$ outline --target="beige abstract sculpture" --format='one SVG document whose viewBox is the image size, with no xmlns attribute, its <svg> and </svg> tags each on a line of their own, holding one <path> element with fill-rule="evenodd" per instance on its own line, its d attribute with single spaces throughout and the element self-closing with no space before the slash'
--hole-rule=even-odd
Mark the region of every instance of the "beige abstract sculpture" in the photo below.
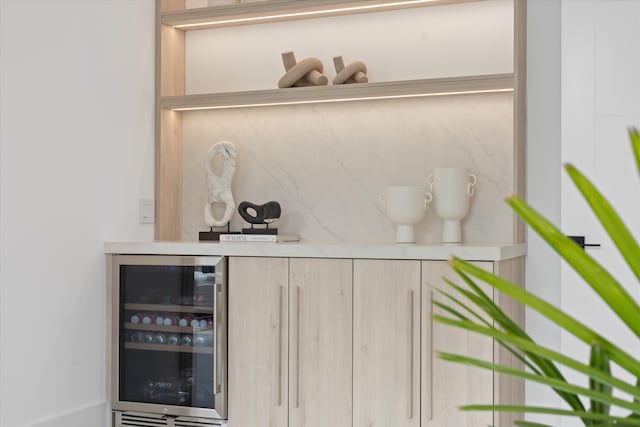
<svg viewBox="0 0 640 427">
<path fill-rule="evenodd" d="M 323 73 L 323 64 L 319 59 L 314 57 L 306 58 L 297 63 L 293 52 L 286 52 L 282 54 L 282 59 L 286 72 L 278 82 L 278 87 L 283 88 L 307 86 L 323 86 L 328 84 L 328 79 Z"/>
<path fill-rule="evenodd" d="M 351 63 L 345 67 L 342 56 L 335 56 L 333 59 L 337 74 L 333 81 L 333 85 L 353 83 L 368 83 L 367 69 L 366 65 L 360 61 L 356 61 Z"/>
</svg>

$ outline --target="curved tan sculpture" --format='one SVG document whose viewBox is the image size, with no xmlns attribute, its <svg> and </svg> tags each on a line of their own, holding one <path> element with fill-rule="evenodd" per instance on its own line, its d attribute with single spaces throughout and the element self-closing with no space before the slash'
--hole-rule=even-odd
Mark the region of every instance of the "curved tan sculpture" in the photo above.
<svg viewBox="0 0 640 427">
<path fill-rule="evenodd" d="M 351 63 L 345 67 L 342 56 L 335 56 L 333 59 L 337 74 L 333 81 L 333 84 L 364 83 L 368 83 L 367 69 L 366 65 L 360 61 L 356 61 Z"/>
<path fill-rule="evenodd" d="M 323 73 L 323 64 L 319 59 L 314 57 L 306 58 L 301 61 L 296 63 L 296 59 L 293 52 L 286 52 L 281 55 L 286 72 L 278 82 L 278 87 L 282 88 L 306 86 L 323 86 L 328 84 L 328 79 Z"/>
</svg>

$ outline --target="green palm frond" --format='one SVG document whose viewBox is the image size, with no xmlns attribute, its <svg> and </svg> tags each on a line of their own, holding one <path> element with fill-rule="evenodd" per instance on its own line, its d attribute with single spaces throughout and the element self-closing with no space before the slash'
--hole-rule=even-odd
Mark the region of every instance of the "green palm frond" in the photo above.
<svg viewBox="0 0 640 427">
<path fill-rule="evenodd" d="M 522 200 L 516 197 L 511 197 L 507 201 L 512 208 L 559 253 L 562 257 L 600 296 L 609 306 L 638 337 L 640 337 L 640 307 L 613 276 L 578 245 L 570 239 L 532 208 Z M 595 193 L 589 192 L 590 197 L 595 198 Z"/>
<path fill-rule="evenodd" d="M 459 408 L 464 411 L 479 411 L 531 413 L 566 416 L 567 417 L 578 417 L 584 420 L 597 421 L 600 423 L 594 423 L 590 422 L 586 424 L 590 426 L 629 427 L 640 426 L 640 419 L 625 417 L 597 414 L 584 412 L 545 407 L 538 407 L 522 405 L 466 405 Z"/>
<path fill-rule="evenodd" d="M 632 145 L 632 148 L 635 156 L 636 162 L 639 171 L 640 173 L 640 131 L 636 128 L 630 128 L 629 133 Z"/>
<path fill-rule="evenodd" d="M 523 304 L 533 309 L 589 345 L 596 341 L 600 342 L 605 348 L 610 358 L 636 376 L 640 376 L 640 360 L 626 352 L 621 348 L 612 343 L 603 336 L 556 307 L 533 294 L 526 291 L 519 286 L 490 273 L 470 263 L 455 257 L 451 263 L 454 270 L 461 274 L 467 274 L 488 283 L 496 289 Z M 576 244 L 570 239 L 567 244 Z"/>
<path fill-rule="evenodd" d="M 594 427 L 616 426 L 621 427 L 640 426 L 640 359 L 575 318 L 519 286 L 461 259 L 454 258 L 449 264 L 462 280 L 463 285 L 444 279 L 449 291 L 438 290 L 443 299 L 432 303 L 441 310 L 441 314 L 432 314 L 433 320 L 446 325 L 491 338 L 513 354 L 528 370 L 524 370 L 463 355 L 444 352 L 438 354 L 443 360 L 492 371 L 549 386 L 568 404 L 569 408 L 550 408 L 521 405 L 466 405 L 461 410 L 547 414 L 579 418 L 585 426 Z M 515 196 L 507 199 L 507 203 L 536 232 L 582 277 L 584 281 L 640 340 L 640 305 L 617 279 L 579 246 L 524 201 Z M 500 293 L 536 311 L 589 346 L 591 350 L 587 363 L 536 343 L 517 322 L 510 318 L 475 281 L 484 282 Z M 615 210 L 600 191 L 574 166 L 566 165 L 567 172 L 636 277 L 640 282 L 640 246 Z M 640 173 L 640 132 L 634 127 L 629 132 L 633 153 Z M 579 384 L 570 382 L 562 375 L 559 365 L 582 375 L 588 380 Z M 635 385 L 612 373 L 610 366 L 612 362 L 624 369 L 636 378 Z M 521 420 L 514 423 L 521 427 L 551 427 L 545 424 Z M 620 415 L 620 411 L 627 412 L 626 416 Z"/>
<path fill-rule="evenodd" d="M 471 322 L 456 320 L 436 315 L 433 319 L 441 323 L 457 327 L 482 335 L 493 338 L 497 341 L 508 342 L 528 353 L 535 354 L 539 356 L 556 362 L 573 370 L 584 374 L 602 383 L 610 386 L 630 395 L 636 399 L 636 403 L 640 403 L 640 389 L 637 384 L 635 386 L 608 373 L 586 364 L 582 363 L 577 360 L 545 347 L 528 340 L 524 340 L 511 334 L 498 331 L 494 328 L 485 327 Z"/>
<path fill-rule="evenodd" d="M 610 374 L 610 364 L 608 356 L 606 352 L 600 343 L 596 342 L 591 346 L 590 366 L 600 372 Z M 612 387 L 608 384 L 600 381 L 594 376 L 589 376 L 589 388 L 593 391 L 611 396 L 612 394 Z M 600 400 L 591 399 L 590 408 L 591 412 L 607 415 L 610 409 L 610 402 L 604 402 Z M 639 408 L 629 408 L 638 413 Z"/>
<path fill-rule="evenodd" d="M 581 172 L 571 165 L 567 165 L 566 169 L 569 175 L 577 187 L 583 195 L 620 252 L 638 279 L 640 280 L 640 262 L 635 258 L 640 251 L 640 247 L 633 237 L 631 233 L 610 204 L 605 198 Z"/>
<path fill-rule="evenodd" d="M 466 356 L 442 352 L 439 352 L 439 357 L 444 360 L 490 370 L 546 385 L 561 391 L 587 397 L 598 404 L 615 406 L 636 412 L 640 410 L 640 406 L 636 403 L 612 396 L 610 392 L 603 392 L 598 390 L 571 384 L 566 381 L 535 374 L 524 371 L 516 368 Z M 592 411 L 592 413 L 596 413 L 603 414 L 603 411 Z"/>
<path fill-rule="evenodd" d="M 488 328 L 498 332 L 500 332 L 492 326 L 492 324 L 473 311 L 470 307 L 448 293 L 438 289 L 436 291 L 448 298 L 476 318 Z M 537 367 L 526 359 L 518 349 L 508 343 L 507 341 L 497 340 L 499 344 L 513 355 L 518 360 L 534 372 L 540 373 Z M 470 319 L 454 309 L 452 307 L 438 301 L 432 301 L 433 305 L 440 308 L 444 311 L 454 315 L 458 319 L 462 321 L 467 321 L 471 322 Z M 440 317 L 436 315 L 433 317 Z"/>
</svg>

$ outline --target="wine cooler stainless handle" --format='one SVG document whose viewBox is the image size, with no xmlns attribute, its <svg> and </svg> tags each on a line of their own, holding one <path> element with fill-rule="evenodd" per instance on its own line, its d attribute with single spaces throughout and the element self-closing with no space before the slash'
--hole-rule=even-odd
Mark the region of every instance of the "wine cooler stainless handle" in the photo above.
<svg viewBox="0 0 640 427">
<path fill-rule="evenodd" d="M 414 291 L 410 289 L 409 294 L 409 337 L 409 376 L 408 380 L 409 388 L 408 411 L 408 419 L 413 419 L 413 401 L 414 395 L 413 391 L 414 361 Z"/>
<path fill-rule="evenodd" d="M 220 341 L 221 328 L 219 327 L 220 323 L 221 308 L 220 307 L 221 301 L 222 285 L 218 283 L 216 287 L 214 306 L 215 307 L 214 322 L 214 333 L 215 337 L 213 345 L 215 346 L 214 351 L 214 365 L 215 363 L 214 375 L 215 393 L 217 394 L 222 392 L 222 387 L 220 371 L 221 359 L 222 355 L 220 353 L 221 348 Z"/>
<path fill-rule="evenodd" d="M 278 354 L 277 359 L 278 366 L 277 371 L 277 380 L 278 406 L 282 406 L 283 396 L 282 397 L 283 387 L 282 365 L 283 363 L 283 339 L 282 335 L 284 330 L 283 326 L 283 322 L 284 292 L 284 287 L 279 285 L 278 294 L 278 331 L 277 329 L 278 337 L 277 350 Z"/>
</svg>

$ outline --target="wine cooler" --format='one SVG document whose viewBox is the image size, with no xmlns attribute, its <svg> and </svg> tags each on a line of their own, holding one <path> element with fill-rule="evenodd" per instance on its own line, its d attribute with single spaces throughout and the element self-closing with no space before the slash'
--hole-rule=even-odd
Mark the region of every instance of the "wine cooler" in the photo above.
<svg viewBox="0 0 640 427">
<path fill-rule="evenodd" d="M 110 387 L 113 426 L 222 426 L 226 418 L 227 364 L 227 300 L 226 259 L 222 257 L 149 256 L 133 255 L 113 255 L 111 259 L 110 298 L 111 314 L 111 340 Z"/>
</svg>

